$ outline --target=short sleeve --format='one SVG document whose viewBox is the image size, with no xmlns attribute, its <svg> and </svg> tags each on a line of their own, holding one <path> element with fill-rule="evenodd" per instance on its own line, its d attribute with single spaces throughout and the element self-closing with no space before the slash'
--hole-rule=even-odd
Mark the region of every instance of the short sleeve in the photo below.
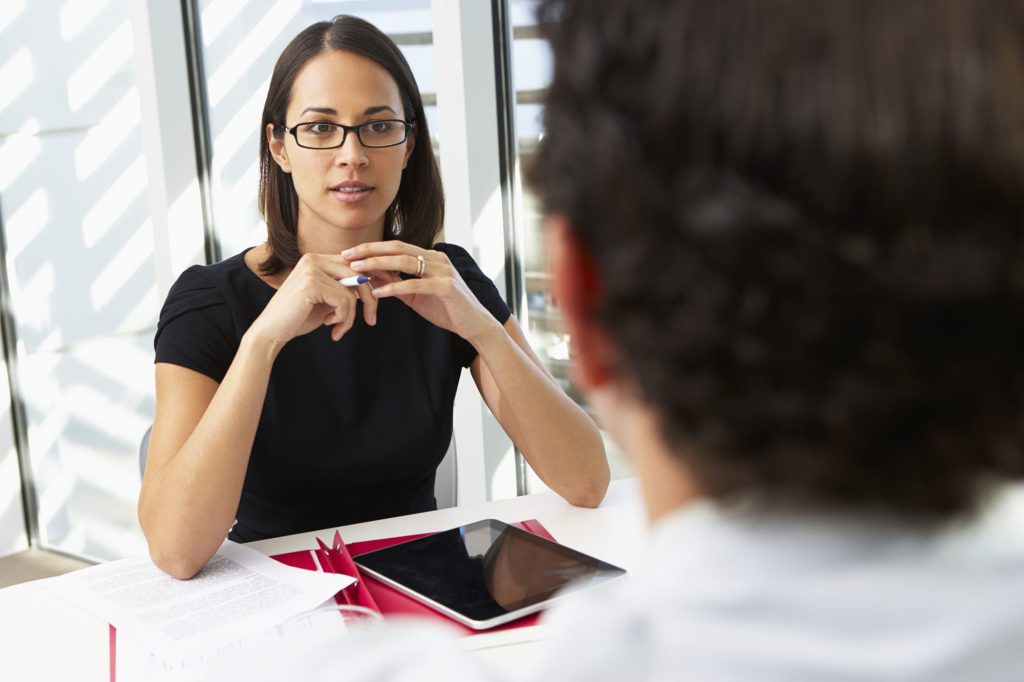
<svg viewBox="0 0 1024 682">
<path fill-rule="evenodd" d="M 154 340 L 155 362 L 175 364 L 202 373 L 218 382 L 222 381 L 237 351 L 237 337 L 230 309 L 221 291 L 203 275 L 201 266 L 194 266 L 182 273 L 171 289 L 161 311 Z"/>
<path fill-rule="evenodd" d="M 432 248 L 446 254 L 467 285 L 484 307 L 503 325 L 511 315 L 511 311 L 491 279 L 484 274 L 470 254 L 464 248 L 452 244 L 438 243 Z M 474 347 L 462 338 L 456 340 L 456 357 L 462 367 L 468 367 L 476 357 L 477 353 Z"/>
</svg>

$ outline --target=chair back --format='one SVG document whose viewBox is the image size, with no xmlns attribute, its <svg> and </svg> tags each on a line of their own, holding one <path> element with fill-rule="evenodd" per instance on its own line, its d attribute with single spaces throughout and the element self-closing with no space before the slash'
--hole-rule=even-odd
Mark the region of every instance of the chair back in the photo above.
<svg viewBox="0 0 1024 682">
<path fill-rule="evenodd" d="M 457 506 L 457 466 L 455 442 L 453 437 L 446 454 L 435 474 L 435 498 L 439 509 L 449 508 Z"/>
<path fill-rule="evenodd" d="M 139 459 L 139 464 L 140 478 L 144 475 L 150 438 L 152 429 L 152 425 L 150 425 L 145 432 L 140 442 L 138 455 Z"/>
</svg>

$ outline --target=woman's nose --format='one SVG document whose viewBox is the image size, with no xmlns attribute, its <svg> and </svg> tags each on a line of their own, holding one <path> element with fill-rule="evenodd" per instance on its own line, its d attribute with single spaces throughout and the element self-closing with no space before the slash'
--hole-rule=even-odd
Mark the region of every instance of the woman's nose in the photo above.
<svg viewBox="0 0 1024 682">
<path fill-rule="evenodd" d="M 368 164 L 368 158 L 362 145 L 355 131 L 349 131 L 346 136 L 341 147 L 336 149 L 336 164 L 344 166 L 360 166 Z"/>
</svg>

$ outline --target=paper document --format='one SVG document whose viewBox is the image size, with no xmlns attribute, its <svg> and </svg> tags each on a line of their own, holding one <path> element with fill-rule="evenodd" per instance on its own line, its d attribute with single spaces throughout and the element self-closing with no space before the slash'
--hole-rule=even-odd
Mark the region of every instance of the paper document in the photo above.
<svg viewBox="0 0 1024 682">
<path fill-rule="evenodd" d="M 322 604 L 340 590 L 353 583 L 354 579 L 346 575 L 315 572 L 287 567 L 253 550 L 230 541 L 226 541 L 195 578 L 183 582 L 168 576 L 147 559 L 129 559 L 102 564 L 46 581 L 48 588 L 113 624 L 124 635 L 153 653 L 178 656 L 222 646 L 273 628 L 291 617 Z"/>
<path fill-rule="evenodd" d="M 346 623 L 338 614 L 334 600 L 330 600 L 318 610 L 292 619 L 274 628 L 215 649 L 178 657 L 157 655 L 147 652 L 129 637 L 120 635 L 117 640 L 115 668 L 118 682 L 131 682 L 142 680 L 149 682 L 191 682 L 201 680 L 239 679 L 235 674 L 218 674 L 218 670 L 230 670 L 246 660 L 266 660 L 278 657 L 290 659 L 296 651 L 316 646 L 326 651 L 333 650 L 347 633 Z"/>
</svg>

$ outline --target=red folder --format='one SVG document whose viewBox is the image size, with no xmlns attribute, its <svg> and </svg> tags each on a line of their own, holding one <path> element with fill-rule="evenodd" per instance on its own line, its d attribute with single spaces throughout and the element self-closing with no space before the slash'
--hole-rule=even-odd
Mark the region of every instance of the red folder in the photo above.
<svg viewBox="0 0 1024 682">
<path fill-rule="evenodd" d="M 352 558 L 365 553 L 429 535 L 430 533 L 405 536 L 354 543 L 346 547 L 337 531 L 330 549 L 318 538 L 320 549 L 314 550 L 324 570 L 346 574 L 357 578 L 357 582 L 340 593 L 335 598 L 338 602 L 365 606 L 386 615 L 418 616 L 442 620 L 466 634 L 472 634 L 478 632 L 368 576 L 361 576 Z M 317 570 L 309 550 L 271 557 L 288 565 Z M 540 522 L 534 519 L 511 524 L 549 540 L 555 540 Z M 540 614 L 532 614 L 507 624 L 495 627 L 488 631 L 496 631 L 533 625 L 537 623 Z"/>
</svg>

